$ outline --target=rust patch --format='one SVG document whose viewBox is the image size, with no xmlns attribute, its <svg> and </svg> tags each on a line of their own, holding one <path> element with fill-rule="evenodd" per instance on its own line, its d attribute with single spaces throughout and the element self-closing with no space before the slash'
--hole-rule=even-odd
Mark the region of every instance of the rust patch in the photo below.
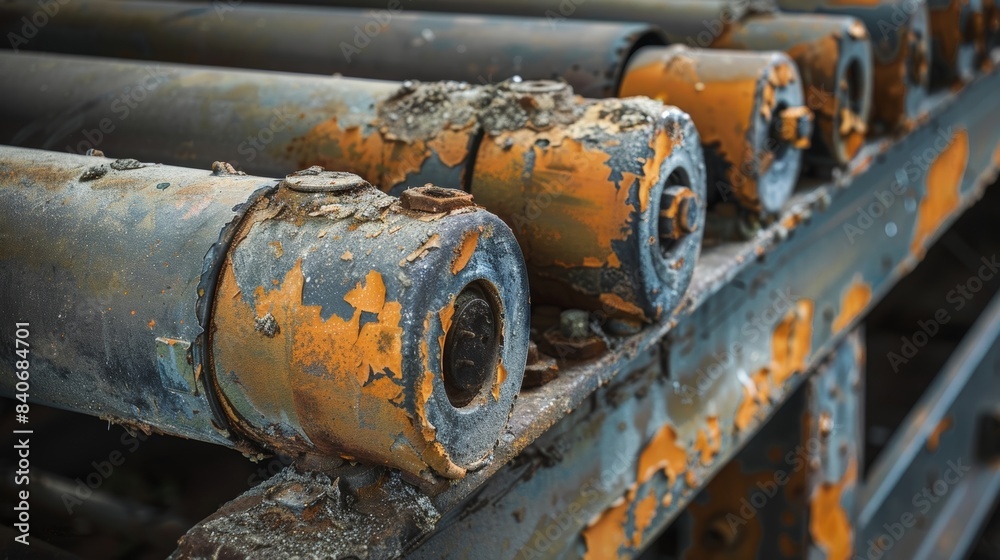
<svg viewBox="0 0 1000 560">
<path fill-rule="evenodd" d="M 781 388 L 789 378 L 796 373 L 805 370 L 811 347 L 814 304 L 811 300 L 800 300 L 796 304 L 794 309 L 789 312 L 775 328 L 772 338 L 772 359 L 770 367 L 773 383 Z"/>
<path fill-rule="evenodd" d="M 931 165 L 928 171 L 926 181 L 927 194 L 920 202 L 915 230 L 911 244 L 911 253 L 919 257 L 923 256 L 927 240 L 939 229 L 941 225 L 959 206 L 961 183 L 965 173 L 969 154 L 969 143 L 967 131 L 960 129 L 954 133 L 950 143 Z"/>
<path fill-rule="evenodd" d="M 726 177 L 738 199 L 749 208 L 760 208 L 757 180 L 770 164 L 769 153 L 758 153 L 750 139 L 752 129 L 759 113 L 769 120 L 774 107 L 773 82 L 779 84 L 790 79 L 791 72 L 774 74 L 775 70 L 769 67 L 770 57 L 739 54 L 747 60 L 742 65 L 730 64 L 726 58 L 716 53 L 663 49 L 639 53 L 624 75 L 619 93 L 622 97 L 645 96 L 676 106 L 689 113 L 695 122 L 703 145 L 713 147 L 725 163 Z"/>
<path fill-rule="evenodd" d="M 634 531 L 632 536 L 631 545 L 632 549 L 638 550 L 642 546 L 644 533 L 650 526 L 656 514 L 656 507 L 658 501 L 654 493 L 650 492 L 646 497 L 636 502 L 634 509 Z"/>
<path fill-rule="evenodd" d="M 737 430 L 743 432 L 747 430 L 756 416 L 760 408 L 770 403 L 770 397 L 771 387 L 768 368 L 763 368 L 751 376 L 752 386 L 744 385 L 743 389 L 744 395 L 735 417 L 734 424 Z"/>
<path fill-rule="evenodd" d="M 939 446 L 941 437 L 943 433 L 951 429 L 954 422 L 952 417 L 946 417 L 940 421 L 929 436 L 926 445 L 928 451 L 932 453 L 936 452 Z"/>
<path fill-rule="evenodd" d="M 832 323 L 832 329 L 834 333 L 838 333 L 849 326 L 865 309 L 872 300 L 872 287 L 858 274 L 842 296 L 839 313 Z"/>
<path fill-rule="evenodd" d="M 842 504 L 842 495 L 853 487 L 857 479 L 857 459 L 851 457 L 844 475 L 840 482 L 833 484 L 825 482 L 816 488 L 810 502 L 810 516 L 809 529 L 814 542 L 826 552 L 828 560 L 849 560 L 853 550 L 854 535 L 851 521 L 852 517 Z"/>
<path fill-rule="evenodd" d="M 706 429 L 698 429 L 694 449 L 700 453 L 702 465 L 710 465 L 710 464 L 721 448 L 721 432 L 717 416 L 710 416 L 706 421 Z"/>
<path fill-rule="evenodd" d="M 702 492 L 703 500 L 695 500 L 687 508 L 692 520 L 692 546 L 685 551 L 683 558 L 687 560 L 706 560 L 738 558 L 757 558 L 763 534 L 763 530 L 759 514 L 745 518 L 739 513 L 744 501 L 749 498 L 751 492 L 758 489 L 757 485 L 773 481 L 773 473 L 767 471 L 752 473 L 743 471 L 737 459 L 726 464 Z M 722 547 L 706 546 L 707 542 L 716 543 L 720 541 L 726 544 Z"/>
<path fill-rule="evenodd" d="M 586 544 L 586 552 L 583 557 L 586 560 L 603 560 L 620 557 L 619 551 L 627 542 L 625 525 L 627 521 L 630 502 L 622 497 L 621 502 L 604 511 L 598 519 L 584 530 L 582 535 Z"/>
<path fill-rule="evenodd" d="M 453 275 L 457 274 L 465 268 L 475 252 L 479 239 L 480 235 L 479 231 L 472 230 L 467 232 L 463 238 L 461 244 L 456 250 L 456 254 L 451 266 L 451 271 Z"/>
<path fill-rule="evenodd" d="M 677 434 L 671 425 L 664 425 L 654 436 L 640 454 L 638 466 L 637 481 L 639 486 L 652 479 L 656 472 L 662 471 L 672 487 L 679 476 L 687 471 L 687 451 L 678 444 Z"/>
</svg>

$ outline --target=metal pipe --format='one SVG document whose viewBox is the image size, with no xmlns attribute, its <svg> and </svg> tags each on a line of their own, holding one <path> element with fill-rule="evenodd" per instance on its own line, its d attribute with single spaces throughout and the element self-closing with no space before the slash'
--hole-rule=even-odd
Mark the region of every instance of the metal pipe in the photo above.
<svg viewBox="0 0 1000 560">
<path fill-rule="evenodd" d="M 528 339 L 527 281 L 522 258 L 510 230 L 494 216 L 470 204 L 464 192 L 441 189 L 423 194 L 455 209 L 424 211 L 415 197 L 411 203 L 382 194 L 356 176 L 313 168 L 277 181 L 234 173 L 220 163 L 215 172 L 0 146 L 0 293 L 0 316 L 29 324 L 30 368 L 8 356 L 0 359 L 0 393 L 9 397 L 22 390 L 14 371 L 27 371 L 30 401 L 94 415 L 148 432 L 155 431 L 236 447 L 252 454 L 263 448 L 293 456 L 342 457 L 394 467 L 413 477 L 459 477 L 490 454 L 505 427 L 520 386 Z M 5 330 L 3 344 L 13 348 L 12 331 Z"/>
<path fill-rule="evenodd" d="M 8 84 L 0 114 L 0 140 L 10 144 L 71 150 L 93 148 L 141 159 L 205 166 L 216 160 L 228 160 L 250 173 L 281 174 L 313 164 L 353 172 L 396 195 L 409 186 L 429 183 L 464 187 L 514 229 L 529 265 L 534 301 L 598 311 L 617 317 L 650 321 L 669 314 L 680 302 L 693 273 L 702 235 L 705 203 L 705 172 L 699 138 L 689 117 L 678 109 L 637 99 L 590 101 L 575 97 L 567 86 L 543 81 L 480 86 L 457 83 L 401 83 L 178 66 L 158 66 L 75 57 L 0 53 L 0 79 Z M 664 192 L 682 185 L 686 202 L 678 208 Z M 673 216 L 680 207 L 685 210 L 685 227 L 673 228 Z"/>
<path fill-rule="evenodd" d="M 517 75 L 527 79 L 565 79 L 578 94 L 588 97 L 614 97 L 628 56 L 641 46 L 666 44 L 666 37 L 649 24 L 600 22 L 554 22 L 536 18 L 460 16 L 415 13 L 245 4 L 220 13 L 217 6 L 197 8 L 182 2 L 142 2 L 96 1 L 64 4 L 41 32 L 22 44 L 15 40 L 11 46 L 28 50 L 330 75 L 336 73 L 359 78 L 397 80 L 430 80 L 453 79 L 479 84 L 500 82 Z M 0 28 L 5 36 L 20 33 L 24 17 L 30 18 L 39 9 L 36 2 L 29 0 L 0 3 Z"/>
<path fill-rule="evenodd" d="M 689 112 L 697 124 L 705 153 L 710 195 L 717 192 L 725 199 L 735 198 L 742 206 L 771 214 L 778 212 L 791 195 L 798 177 L 801 158 L 799 150 L 808 146 L 812 128 L 812 112 L 805 107 L 800 77 L 794 63 L 788 56 L 778 52 L 764 53 L 693 49 L 677 45 L 669 47 L 649 47 L 639 50 L 629 62 L 621 90 L 623 96 L 644 95 L 675 105 Z"/>
<path fill-rule="evenodd" d="M 811 162 L 830 165 L 844 165 L 851 161 L 862 147 L 867 134 L 867 123 L 871 113 L 873 84 L 872 50 L 868 32 L 862 23 L 854 18 L 805 14 L 761 14 L 747 18 L 713 43 L 713 47 L 758 50 L 778 50 L 786 52 L 795 62 L 802 73 L 807 105 L 815 114 L 813 144 L 806 156 Z"/>
<path fill-rule="evenodd" d="M 873 2 L 869 0 L 777 0 L 783 10 L 795 12 L 811 12 L 849 16 L 856 18 L 864 23 L 872 39 L 874 75 L 872 122 L 882 132 L 896 133 L 910 129 L 922 113 L 922 106 L 927 97 L 930 80 L 931 34 L 926 0 L 880 0 Z"/>
<path fill-rule="evenodd" d="M 967 82 L 973 79 L 986 53 L 986 33 L 983 0 L 927 0 L 933 53 L 931 71 L 932 82 L 944 86 Z"/>
<path fill-rule="evenodd" d="M 178 62 L 343 75 L 372 79 L 460 80 L 472 83 L 493 83 L 518 75 L 526 79 L 562 78 L 586 98 L 642 95 L 665 100 L 694 116 L 699 130 L 716 125 L 708 119 L 745 120 L 751 115 L 732 115 L 727 111 L 701 112 L 697 99 L 659 89 L 635 88 L 623 93 L 620 87 L 626 65 L 635 51 L 667 43 L 664 34 L 648 24 L 619 23 L 423 13 L 386 12 L 289 6 L 242 5 L 221 17 L 214 10 L 194 9 L 182 2 L 97 2 L 68 5 L 27 48 L 68 53 L 118 56 Z M 784 206 L 798 177 L 801 146 L 764 149 L 758 145 L 762 139 L 748 140 L 755 145 L 754 150 L 728 150 L 725 158 L 709 160 L 712 182 L 723 194 L 737 193 L 736 201 L 751 211 L 770 217 Z M 7 29 L 37 7 L 31 1 L 0 4 L 0 30 Z M 773 185 L 760 182 L 757 168 L 774 160 Z M 731 169 L 737 172 L 738 187 L 728 177 Z M 800 79 L 786 87 L 802 89 Z M 768 192 L 757 193 L 758 185 Z"/>
</svg>

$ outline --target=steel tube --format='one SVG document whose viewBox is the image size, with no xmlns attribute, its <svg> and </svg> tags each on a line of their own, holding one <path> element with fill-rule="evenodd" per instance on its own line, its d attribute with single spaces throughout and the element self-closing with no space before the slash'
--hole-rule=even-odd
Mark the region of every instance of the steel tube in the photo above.
<svg viewBox="0 0 1000 560">
<path fill-rule="evenodd" d="M 927 0 L 933 51 L 932 64 L 932 81 L 942 85 L 968 82 L 974 77 L 986 54 L 987 34 L 984 5 L 983 0 Z"/>
<path fill-rule="evenodd" d="M 629 62 L 621 90 L 623 96 L 644 95 L 675 105 L 689 112 L 697 125 L 705 153 L 710 195 L 719 193 L 724 200 L 734 198 L 744 207 L 770 215 L 779 212 L 791 194 L 798 179 L 802 148 L 808 147 L 812 126 L 812 112 L 805 107 L 801 79 L 792 59 L 780 52 L 763 53 L 694 49 L 677 45 L 669 47 L 649 47 L 639 50 Z"/>
<path fill-rule="evenodd" d="M 923 104 L 928 94 L 932 53 L 930 24 L 926 0 L 880 0 L 873 2 L 866 0 L 778 0 L 779 7 L 788 11 L 843 15 L 857 18 L 865 24 L 872 39 L 874 75 L 872 122 L 880 131 L 894 133 L 910 129 L 921 114 Z"/>
<path fill-rule="evenodd" d="M 522 258 L 510 230 L 493 215 L 468 204 L 449 212 L 424 212 L 374 189 L 357 176 L 314 168 L 278 181 L 227 172 L 222 165 L 214 172 L 2 146 L 0 150 L 0 270 L 0 316 L 31 323 L 30 400 L 97 416 L 125 425 L 237 447 L 251 454 L 264 449 L 295 456 L 341 457 L 395 467 L 413 477 L 460 477 L 490 454 L 506 424 L 523 376 L 528 334 L 527 280 Z M 0 360 L 2 395 L 16 393 L 13 357 Z M 447 197 L 467 195 L 441 190 Z"/>
<path fill-rule="evenodd" d="M 479 84 L 500 82 L 517 75 L 527 79 L 564 78 L 578 94 L 588 97 L 614 96 L 628 56 L 641 46 L 667 43 L 662 33 L 649 24 L 598 22 L 554 22 L 533 18 L 464 16 L 290 6 L 286 7 L 246 4 L 220 13 L 211 7 L 197 8 L 182 2 L 142 2 L 98 1 L 66 4 L 45 26 L 45 32 L 14 46 L 19 49 L 330 75 L 336 73 L 359 78 L 398 80 L 458 80 Z M 5 36 L 20 33 L 24 17 L 30 18 L 39 8 L 31 0 L 0 3 L 0 28 Z"/>
<path fill-rule="evenodd" d="M 815 114 L 813 144 L 806 156 L 810 161 L 821 164 L 844 165 L 851 161 L 862 147 L 867 134 L 867 123 L 871 115 L 873 83 L 872 50 L 868 33 L 862 23 L 854 18 L 803 14 L 763 14 L 747 18 L 713 43 L 713 47 L 758 50 L 778 50 L 786 52 L 796 63 L 802 75 L 807 104 Z"/>
<path fill-rule="evenodd" d="M 376 79 L 459 80 L 474 83 L 492 83 L 518 75 L 526 79 L 562 78 L 585 97 L 644 95 L 663 100 L 669 95 L 670 103 L 693 115 L 700 129 L 714 125 L 701 119 L 714 118 L 695 104 L 701 101 L 658 89 L 637 88 L 622 92 L 620 86 L 626 64 L 638 50 L 667 44 L 664 34 L 648 24 L 619 23 L 423 13 L 363 11 L 347 9 L 242 5 L 220 18 L 213 10 L 193 10 L 184 2 L 97 2 L 67 6 L 38 39 L 25 47 L 39 50 L 215 65 L 281 69 L 322 74 L 340 73 L 354 77 Z M 797 179 L 801 146 L 787 148 L 784 143 L 775 149 L 728 150 L 725 158 L 713 160 L 715 179 L 710 182 L 729 198 L 736 191 L 736 202 L 766 218 L 781 209 Z M 16 22 L 36 8 L 32 2 L 16 2 L 0 5 L 0 21 Z M 769 167 L 779 150 L 781 154 L 768 177 L 776 180 L 773 185 L 759 181 L 758 167 Z M 738 187 L 725 175 L 736 169 Z M 786 87 L 802 89 L 799 79 Z M 719 118 L 729 120 L 735 116 L 719 113 Z M 756 145 L 767 138 L 749 140 Z M 742 113 L 736 120 L 752 118 Z M 264 27 L 255 24 L 267 20 Z"/>
<path fill-rule="evenodd" d="M 532 82 L 479 86 L 457 83 L 400 83 L 176 66 L 158 66 L 82 58 L 0 53 L 0 78 L 9 84 L 7 102 L 0 110 L 0 138 L 7 143 L 37 147 L 94 148 L 142 159 L 207 166 L 214 160 L 229 160 L 251 173 L 280 174 L 313 164 L 353 172 L 393 193 L 428 182 L 448 186 L 462 186 L 514 228 L 530 266 L 534 301 L 598 311 L 632 320 L 652 320 L 670 314 L 683 297 L 697 259 L 704 221 L 705 173 L 698 136 L 688 116 L 677 109 L 641 100 L 582 100 L 566 86 Z M 662 192 L 671 186 L 684 186 L 685 204 L 677 206 Z M 680 208 L 686 210 L 684 228 L 673 228 L 673 219 Z M 670 177 L 683 177 L 683 185 L 669 185 Z"/>
</svg>

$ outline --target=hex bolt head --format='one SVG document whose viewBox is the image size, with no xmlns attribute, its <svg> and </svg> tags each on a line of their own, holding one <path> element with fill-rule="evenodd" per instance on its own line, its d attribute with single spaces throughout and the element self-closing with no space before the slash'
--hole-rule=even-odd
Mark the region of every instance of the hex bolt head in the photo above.
<svg viewBox="0 0 1000 560">
<path fill-rule="evenodd" d="M 665 189 L 661 198 L 659 221 L 659 234 L 661 242 L 676 240 L 687 234 L 697 231 L 700 211 L 695 194 L 691 189 L 681 186 L 675 186 Z"/>
<path fill-rule="evenodd" d="M 373 188 L 372 185 L 359 176 L 352 173 L 331 171 L 327 171 L 317 165 L 289 175 L 280 183 L 279 187 L 305 193 L 341 193 L 368 188 Z"/>
<path fill-rule="evenodd" d="M 778 139 L 789 144 L 796 149 L 802 150 L 810 148 L 814 115 L 808 107 L 802 106 L 784 108 L 778 115 L 774 122 L 775 129 L 774 134 Z"/>
<path fill-rule="evenodd" d="M 572 309 L 563 311 L 560 315 L 560 334 L 567 339 L 574 340 L 578 340 L 590 336 L 589 321 L 589 312 Z"/>
<path fill-rule="evenodd" d="M 462 408 L 473 402 L 494 375 L 499 361 L 501 340 L 498 330 L 499 318 L 497 312 L 486 293 L 475 285 L 469 285 L 456 298 L 452 323 L 445 337 L 443 352 L 443 381 L 448 399 L 455 408 Z"/>
<path fill-rule="evenodd" d="M 428 184 L 422 187 L 411 188 L 404 191 L 399 199 L 404 209 L 431 213 L 442 213 L 475 205 L 473 196 L 465 191 L 440 187 Z"/>
</svg>

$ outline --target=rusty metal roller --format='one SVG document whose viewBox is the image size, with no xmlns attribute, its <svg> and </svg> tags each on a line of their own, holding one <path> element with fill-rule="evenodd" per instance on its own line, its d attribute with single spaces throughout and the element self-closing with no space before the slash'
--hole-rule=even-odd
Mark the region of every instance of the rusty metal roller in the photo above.
<svg viewBox="0 0 1000 560">
<path fill-rule="evenodd" d="M 779 7 L 788 11 L 844 15 L 854 17 L 863 22 L 867 28 L 872 42 L 874 69 L 873 104 L 870 122 L 881 132 L 895 133 L 909 129 L 921 113 L 922 106 L 927 97 L 930 79 L 931 34 L 926 0 L 778 0 Z"/>
<path fill-rule="evenodd" d="M 682 300 L 698 258 L 705 220 L 706 174 L 698 134 L 690 116 L 680 110 L 645 98 L 586 100 L 573 96 L 570 86 L 556 82 L 537 81 L 503 84 L 479 118 L 485 132 L 477 151 L 470 190 L 479 202 L 510 224 L 526 255 L 534 300 L 572 308 L 602 311 L 607 316 L 648 321 L 671 315 Z M 513 115 L 523 125 L 511 128 L 507 123 Z"/>
<path fill-rule="evenodd" d="M 933 53 L 931 78 L 933 82 L 944 85 L 971 81 L 987 54 L 987 29 L 985 0 L 927 0 Z"/>
<path fill-rule="evenodd" d="M 613 97 L 629 55 L 641 46 L 666 44 L 666 37 L 651 24 L 580 21 L 555 21 L 545 18 L 491 17 L 400 12 L 244 4 L 232 10 L 198 9 L 185 2 L 147 2 L 95 1 L 65 4 L 46 26 L 46 31 L 17 47 L 30 50 L 259 69 L 393 80 L 460 80 L 476 84 L 496 83 L 517 75 L 527 79 L 565 79 L 578 94 L 588 97 Z M 20 32 L 23 17 L 31 17 L 39 8 L 30 0 L 0 3 L 0 29 L 4 34 Z"/>
<path fill-rule="evenodd" d="M 867 30 L 861 22 L 853 18 L 821 15 L 776 13 L 755 15 L 747 18 L 716 41 L 713 47 L 785 51 L 797 64 L 802 76 L 807 103 L 816 115 L 813 142 L 807 156 L 812 162 L 843 165 L 852 160 L 864 143 L 871 109 L 873 82 L 872 51 Z"/>
<path fill-rule="evenodd" d="M 680 45 L 666 47 L 647 47 L 638 51 L 631 59 L 622 83 L 622 96 L 644 95 L 674 105 L 688 112 L 697 124 L 706 160 L 710 196 L 718 192 L 725 200 L 734 197 L 742 206 L 764 214 L 779 212 L 794 190 L 801 162 L 801 150 L 809 146 L 813 114 L 805 105 L 801 79 L 793 61 L 785 53 L 689 49 Z"/>
<path fill-rule="evenodd" d="M 489 456 L 506 424 L 521 383 L 528 342 L 527 278 L 521 254 L 509 229 L 493 215 L 471 204 L 468 194 L 434 187 L 418 190 L 402 201 L 381 193 L 355 175 L 310 169 L 279 181 L 238 174 L 220 163 L 215 172 L 3 146 L 0 152 L 0 266 L 0 315 L 30 323 L 32 348 L 31 395 L 38 402 L 95 415 L 130 426 L 232 446 L 253 454 L 260 448 L 298 456 L 340 457 L 397 468 L 415 478 L 458 478 Z M 11 361 L 3 361 L 1 388 L 8 396 L 14 391 Z"/>
<path fill-rule="evenodd" d="M 110 153 L 174 164 L 210 165 L 213 160 L 227 160 L 250 173 L 282 174 L 311 165 L 352 172 L 394 194 L 423 183 L 464 186 L 489 210 L 501 215 L 516 231 L 532 274 L 534 301 L 569 305 L 576 309 L 606 310 L 609 315 L 649 321 L 669 314 L 682 299 L 697 260 L 705 210 L 705 170 L 697 134 L 687 114 L 661 104 L 613 99 L 591 101 L 576 97 L 568 86 L 549 82 L 508 82 L 480 87 L 456 82 L 387 82 L 199 67 L 156 65 L 66 56 L 0 53 L 0 80 L 8 84 L 0 111 L 0 141 L 11 144 L 77 150 L 97 147 Z M 681 200 L 664 200 L 660 193 L 674 180 L 686 188 Z M 666 215 L 668 233 L 656 231 L 661 204 Z M 683 225 L 673 221 L 675 210 L 683 210 Z M 674 242 L 658 242 L 671 235 Z"/>
</svg>

